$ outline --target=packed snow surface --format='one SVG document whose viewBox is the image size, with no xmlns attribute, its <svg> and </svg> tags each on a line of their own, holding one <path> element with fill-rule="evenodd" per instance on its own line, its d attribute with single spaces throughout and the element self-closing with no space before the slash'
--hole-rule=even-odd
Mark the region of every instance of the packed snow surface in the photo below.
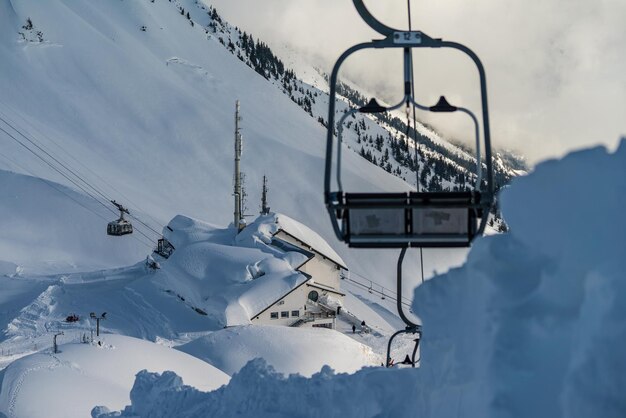
<svg viewBox="0 0 626 418">
<path fill-rule="evenodd" d="M 174 371 L 189 385 L 204 390 L 213 390 L 229 382 L 229 377 L 218 369 L 196 358 L 176 350 L 143 340 L 117 335 L 100 335 L 101 345 L 76 343 L 62 344 L 56 354 L 50 350 L 27 356 L 12 363 L 1 375 L 0 411 L 8 417 L 49 418 L 87 418 L 95 405 L 104 404 L 119 408 L 128 403 L 130 390 L 136 374 L 144 369 L 157 372 Z M 59 342 L 63 341 L 64 336 L 59 336 Z"/>
<path fill-rule="evenodd" d="M 157 374 L 141 373 L 131 394 L 132 405 L 123 410 L 122 416 L 159 417 L 221 416 L 231 414 L 244 417 L 314 417 L 323 414 L 333 417 L 484 417 L 521 416 L 550 418 L 580 416 L 622 417 L 626 415 L 626 366 L 623 348 L 626 344 L 626 309 L 621 296 L 626 294 L 626 242 L 626 219 L 622 216 L 626 198 L 626 139 L 613 155 L 602 147 L 573 153 L 562 159 L 541 163 L 532 174 L 515 180 L 502 196 L 503 211 L 512 232 L 476 240 L 465 265 L 432 279 L 416 289 L 413 308 L 423 320 L 422 360 L 420 369 L 388 370 L 370 367 L 351 375 L 335 374 L 328 368 L 308 379 L 298 376 L 286 377 L 259 361 L 252 362 L 234 375 L 229 385 L 207 394 Z"/>
<path fill-rule="evenodd" d="M 296 328 L 273 326 L 243 326 L 227 328 L 197 339 L 177 349 L 204 360 L 230 375 L 240 370 L 246 363 L 256 358 L 262 358 L 277 371 L 286 374 L 298 373 L 307 377 L 319 371 L 326 364 L 340 372 L 352 373 L 368 365 L 379 365 L 383 361 L 381 356 L 375 355 L 372 349 L 334 330 L 310 328 Z"/>
</svg>

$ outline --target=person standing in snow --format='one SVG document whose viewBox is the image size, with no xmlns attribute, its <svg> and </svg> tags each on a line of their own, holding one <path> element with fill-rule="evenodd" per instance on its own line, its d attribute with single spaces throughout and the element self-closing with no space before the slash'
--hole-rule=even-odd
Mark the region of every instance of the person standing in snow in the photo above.
<svg viewBox="0 0 626 418">
<path fill-rule="evenodd" d="M 353 323 L 352 328 L 353 335 L 354 333 L 355 335 L 356 327 Z"/>
</svg>

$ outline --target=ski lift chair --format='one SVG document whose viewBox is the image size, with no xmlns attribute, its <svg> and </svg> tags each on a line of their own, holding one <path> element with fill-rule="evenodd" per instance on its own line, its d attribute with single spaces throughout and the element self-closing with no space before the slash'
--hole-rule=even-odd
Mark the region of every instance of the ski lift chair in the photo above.
<svg viewBox="0 0 626 418">
<path fill-rule="evenodd" d="M 331 73 L 325 173 L 325 200 L 334 230 L 338 238 L 353 247 L 386 248 L 428 247 L 467 247 L 475 237 L 483 233 L 493 200 L 493 178 L 485 71 L 477 55 L 462 44 L 432 38 L 420 31 L 402 31 L 391 28 L 376 20 L 365 7 L 362 0 L 353 0 L 358 12 L 368 25 L 383 35 L 384 39 L 358 44 L 348 49 L 340 56 Z M 374 114 L 393 111 L 405 104 L 433 112 L 453 112 L 460 111 L 471 116 L 475 123 L 476 137 L 477 182 L 474 190 L 457 192 L 357 193 L 344 191 L 341 179 L 341 142 L 344 120 L 356 113 Z M 486 182 L 482 182 L 482 169 L 478 120 L 468 109 L 450 105 L 442 96 L 436 105 L 428 107 L 416 102 L 413 95 L 411 53 L 412 48 L 451 48 L 463 52 L 473 60 L 479 72 L 482 104 L 482 118 L 484 146 L 486 163 Z M 350 55 L 362 49 L 402 48 L 404 53 L 404 98 L 396 105 L 384 108 L 373 98 L 366 106 L 346 112 L 339 121 L 337 129 L 336 181 L 337 189 L 331 189 L 334 151 L 335 109 L 338 75 L 341 66 Z"/>
<path fill-rule="evenodd" d="M 121 236 L 133 233 L 133 227 L 130 221 L 129 221 L 124 218 L 124 213 L 129 214 L 129 210 L 116 202 L 114 199 L 111 203 L 120 211 L 120 216 L 117 220 L 109 222 L 107 226 L 107 234 L 111 236 Z"/>
</svg>

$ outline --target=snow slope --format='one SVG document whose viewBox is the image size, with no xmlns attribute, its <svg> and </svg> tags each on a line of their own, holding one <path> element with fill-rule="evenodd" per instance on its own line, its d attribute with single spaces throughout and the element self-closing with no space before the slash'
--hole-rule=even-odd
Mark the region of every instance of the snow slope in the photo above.
<svg viewBox="0 0 626 418">
<path fill-rule="evenodd" d="M 307 377 L 319 372 L 323 365 L 328 365 L 339 372 L 352 373 L 365 366 L 380 365 L 384 358 L 373 353 L 372 349 L 334 330 L 307 328 L 295 328 L 272 326 L 243 326 L 229 328 L 215 332 L 176 348 L 203 360 L 230 375 L 237 372 L 251 360 L 258 358 L 262 358 L 277 371 L 286 375 L 296 373 Z"/>
<path fill-rule="evenodd" d="M 0 296 L 0 318 L 3 334 L 0 338 L 0 368 L 19 356 L 36 351 L 49 344 L 51 331 L 63 330 L 69 338 L 77 339 L 93 330 L 96 322 L 88 317 L 90 312 L 107 312 L 107 319 L 101 323 L 101 328 L 109 332 L 156 341 L 166 340 L 175 346 L 224 327 L 249 324 L 254 316 L 309 278 L 295 270 L 308 258 L 299 252 L 286 252 L 266 244 L 270 237 L 257 231 L 275 231 L 277 215 L 273 215 L 258 218 L 245 233 L 236 238 L 235 228 L 221 228 L 181 215 L 176 216 L 163 231 L 176 249 L 167 260 L 155 255 L 160 265 L 158 270 L 148 269 L 143 261 L 128 267 L 90 272 L 39 276 L 19 275 L 0 277 L 5 290 Z M 392 326 L 376 312 L 359 300 L 348 298 L 343 315 L 353 311 L 358 321 L 365 320 L 376 332 L 377 338 L 392 331 Z M 349 320 L 340 316 L 338 323 L 342 332 L 351 332 Z M 369 363 L 367 358 L 354 355 L 356 363 L 348 363 L 347 369 Z M 321 351 L 316 359 L 333 362 L 332 351 Z M 80 321 L 68 324 L 64 319 L 71 314 L 79 315 Z M 361 338 L 361 342 L 372 345 L 380 355 L 381 345 Z M 7 273 L 15 272 L 16 266 L 5 262 Z M 343 341 L 339 332 L 326 340 Z M 320 238 L 314 233 L 307 241 Z"/>
<path fill-rule="evenodd" d="M 173 349 L 134 338 L 108 334 L 101 336 L 102 345 L 73 343 L 61 345 L 57 354 L 53 354 L 50 350 L 31 355 L 16 361 L 5 370 L 1 378 L 0 411 L 8 417 L 51 418 L 87 417 L 95 404 L 106 404 L 119 408 L 129 402 L 129 393 L 135 374 L 144 369 L 160 372 L 172 370 L 182 377 L 185 383 L 202 390 L 213 390 L 229 382 L 228 376 L 207 363 Z M 64 336 L 60 336 L 58 341 L 63 341 Z"/>
<path fill-rule="evenodd" d="M 144 257 L 152 248 L 151 243 L 141 236 L 110 237 L 106 235 L 106 223 L 118 217 L 86 196 L 59 184 L 38 178 L 0 170 L 0 219 L 2 219 L 3 232 L 0 236 L 0 258 L 17 264 L 21 275 L 66 273 L 133 264 Z"/>
<path fill-rule="evenodd" d="M 563 417 L 582 416 L 623 417 L 626 413 L 624 393 L 626 370 L 623 351 L 626 340 L 626 312 L 621 296 L 626 294 L 626 283 L 623 279 L 626 268 L 626 221 L 622 215 L 626 197 L 621 191 L 626 189 L 626 138 L 613 155 L 602 147 L 573 153 L 561 160 L 543 162 L 530 175 L 515 180 L 502 196 L 503 212 L 512 230 L 509 234 L 485 237 L 476 241 L 465 265 L 426 282 L 415 290 L 414 309 L 423 320 L 422 359 L 420 369 L 396 370 L 366 369 L 351 375 L 334 374 L 327 369 L 309 379 L 293 376 L 286 378 L 259 361 L 248 364 L 225 388 L 205 394 L 154 374 L 142 373 L 137 378 L 131 404 L 121 416 L 160 417 L 175 415 L 181 417 L 220 415 L 231 411 L 242 417 L 314 417 L 323 412 L 336 417 L 414 416 L 427 417 Z M 588 189 L 593 191 L 591 198 L 581 198 Z"/>
<path fill-rule="evenodd" d="M 319 232 L 354 270 L 392 283 L 387 273 L 394 270 L 396 251 L 374 257 L 372 252 L 353 253 L 338 245 L 326 215 L 321 191 L 326 130 L 276 87 L 239 60 L 202 27 L 201 11 L 193 1 L 172 2 L 162 1 L 81 2 L 22 0 L 0 0 L 0 74 L 0 115 L 110 198 L 129 206 L 132 213 L 151 214 L 140 217 L 157 231 L 176 214 L 182 213 L 223 226 L 232 220 L 232 150 L 234 101 L 241 100 L 244 147 L 242 166 L 246 174 L 250 213 L 254 212 L 259 200 L 262 175 L 269 177 L 271 206 Z M 404 190 L 408 185 L 349 151 L 344 162 L 344 180 L 359 190 Z M 1 132 L 3 146 L 0 167 L 74 186 Z M 72 253 L 76 247 L 87 247 L 100 232 L 88 229 L 73 232 L 72 243 L 59 258 L 87 261 L 81 253 Z M 120 266 L 117 253 L 99 252 L 104 257 L 93 260 L 93 268 Z M 57 242 L 39 240 L 40 254 L 59 252 Z M 25 242 L 24 229 L 2 235 L 6 242 Z M 450 266 L 447 256 L 434 254 L 428 258 L 441 270 Z M 181 5 L 198 17 L 195 26 L 176 9 Z M 67 210 L 71 216 L 59 219 L 56 228 L 71 228 L 74 212 Z M 18 246 L 15 256 L 9 248 L 2 258 L 10 262 L 24 257 Z M 78 225 L 101 225 L 102 219 L 94 215 Z M 28 31 L 22 28 L 29 16 L 35 28 Z M 30 212 L 25 211 L 19 223 L 31 222 Z M 129 256 L 145 249 L 137 242 L 137 249 L 126 252 Z M 0 123 L 7 132 L 18 135 L 5 124 Z M 154 241 L 155 236 L 136 222 Z M 19 32 L 27 33 L 29 40 L 23 40 Z M 43 41 L 39 42 L 36 33 L 42 32 Z M 85 211 L 76 204 L 76 211 Z"/>
</svg>

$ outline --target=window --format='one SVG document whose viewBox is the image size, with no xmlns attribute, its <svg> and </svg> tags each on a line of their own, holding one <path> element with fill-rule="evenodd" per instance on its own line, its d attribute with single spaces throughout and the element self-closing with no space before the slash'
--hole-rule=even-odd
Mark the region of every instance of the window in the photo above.
<svg viewBox="0 0 626 418">
<path fill-rule="evenodd" d="M 299 317 L 299 310 L 295 310 L 291 311 L 291 316 L 294 317 Z"/>
<path fill-rule="evenodd" d="M 317 301 L 319 297 L 319 296 L 318 292 L 313 290 L 314 291 L 310 291 L 308 295 L 308 299 L 314 302 L 318 302 Z"/>
<path fill-rule="evenodd" d="M 289 318 L 289 311 L 282 311 L 281 314 L 281 318 Z"/>
<path fill-rule="evenodd" d="M 271 312 L 270 317 L 272 319 L 278 319 L 278 312 Z"/>
</svg>

